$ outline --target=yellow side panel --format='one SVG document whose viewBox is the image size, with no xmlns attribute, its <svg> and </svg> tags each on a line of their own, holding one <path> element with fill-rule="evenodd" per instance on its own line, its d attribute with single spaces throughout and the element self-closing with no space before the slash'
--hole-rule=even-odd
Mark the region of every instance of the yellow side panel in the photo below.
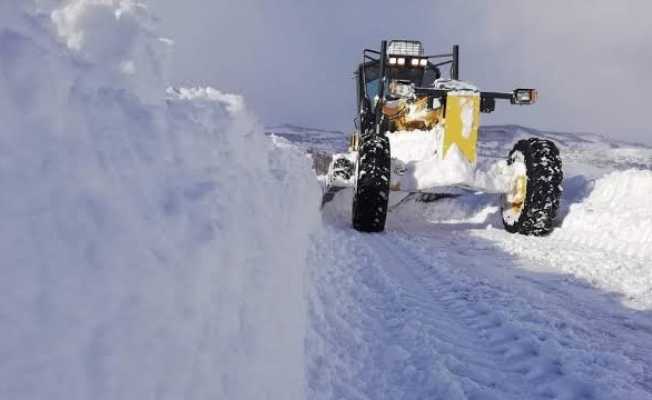
<svg viewBox="0 0 652 400">
<path fill-rule="evenodd" d="M 471 162 L 476 162 L 476 146 L 478 137 L 478 133 L 480 112 L 480 97 L 478 93 L 458 93 L 448 93 L 446 104 L 445 129 L 443 144 L 443 157 L 447 157 L 448 151 L 454 143 L 466 158 Z"/>
</svg>

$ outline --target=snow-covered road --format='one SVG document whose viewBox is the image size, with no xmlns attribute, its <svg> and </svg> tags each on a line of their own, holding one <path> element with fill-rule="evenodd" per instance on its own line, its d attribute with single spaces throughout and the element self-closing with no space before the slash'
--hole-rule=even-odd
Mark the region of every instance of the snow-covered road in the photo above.
<svg viewBox="0 0 652 400">
<path fill-rule="evenodd" d="M 315 397 L 331 398 L 408 399 L 435 398 L 457 399 L 472 398 L 500 399 L 545 398 L 577 399 L 652 398 L 652 373 L 649 366 L 652 361 L 652 320 L 650 311 L 636 311 L 622 306 L 616 296 L 593 289 L 588 283 L 563 274 L 536 272 L 531 264 L 545 264 L 545 260 L 531 261 L 523 268 L 523 260 L 505 252 L 490 241 L 476 237 L 466 229 L 416 229 L 412 224 L 409 231 L 394 226 L 384 235 L 351 234 L 332 226 L 328 233 L 334 240 L 331 248 L 342 261 L 319 273 L 320 288 L 312 315 L 316 328 L 312 343 L 321 349 L 311 369 Z"/>
<path fill-rule="evenodd" d="M 380 399 L 652 399 L 652 320 L 650 282 L 651 259 L 644 246 L 648 236 L 627 239 L 634 243 L 608 246 L 604 230 L 592 235 L 592 230 L 572 222 L 610 178 L 604 178 L 593 185 L 586 182 L 603 175 L 589 173 L 587 166 L 598 168 L 585 157 L 579 162 L 568 162 L 570 181 L 565 197 L 565 217 L 569 222 L 548 238 L 532 238 L 508 234 L 499 225 L 498 211 L 491 196 L 477 195 L 428 203 L 406 202 L 390 213 L 387 233 L 374 235 L 353 232 L 349 225 L 350 192 L 342 191 L 324 212 L 325 226 L 322 240 L 314 251 L 312 275 L 315 286 L 311 296 L 311 330 L 307 339 L 309 398 Z M 625 239 L 612 232 L 607 234 L 612 242 Z M 622 169 L 612 164 L 601 172 Z M 645 149 L 636 154 L 648 161 Z M 621 182 L 627 177 L 619 176 L 610 181 Z"/>
</svg>

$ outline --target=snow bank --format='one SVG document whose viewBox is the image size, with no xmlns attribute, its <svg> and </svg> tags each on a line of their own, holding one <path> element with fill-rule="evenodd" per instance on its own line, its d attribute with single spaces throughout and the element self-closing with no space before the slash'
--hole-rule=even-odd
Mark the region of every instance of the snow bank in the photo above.
<svg viewBox="0 0 652 400">
<path fill-rule="evenodd" d="M 309 237 L 318 223 L 319 188 L 303 153 L 272 143 L 247 111 L 241 98 L 210 89 L 162 90 L 161 43 L 152 32 L 146 8 L 131 0 L 79 0 L 52 7 L 50 3 L 9 0 L 0 4 L 0 220 L 0 294 L 0 355 L 0 399 L 108 399 L 303 398 L 304 385 L 303 347 L 305 326 L 304 267 Z"/>
<path fill-rule="evenodd" d="M 652 190 L 652 171 L 646 170 L 630 169 L 610 173 L 595 180 L 588 180 L 583 176 L 574 176 L 567 179 L 564 184 L 565 190 L 562 198 L 561 223 L 549 236 L 541 238 L 507 234 L 502 228 L 479 229 L 472 233 L 477 236 L 491 240 L 499 247 L 523 260 L 524 268 L 543 272 L 562 273 L 576 278 L 579 285 L 588 285 L 616 295 L 628 309 L 649 310 L 652 306 L 652 271 L 649 264 L 652 259 L 652 207 L 649 202 L 649 195 Z"/>
<path fill-rule="evenodd" d="M 562 227 L 554 231 L 553 236 L 570 240 L 579 243 L 596 245 L 608 250 L 631 256 L 646 257 L 652 258 L 652 207 L 650 203 L 650 196 L 652 192 L 652 171 L 631 169 L 625 171 L 613 172 L 595 181 L 586 198 L 577 203 L 571 205 L 568 214 L 563 221 Z"/>
</svg>

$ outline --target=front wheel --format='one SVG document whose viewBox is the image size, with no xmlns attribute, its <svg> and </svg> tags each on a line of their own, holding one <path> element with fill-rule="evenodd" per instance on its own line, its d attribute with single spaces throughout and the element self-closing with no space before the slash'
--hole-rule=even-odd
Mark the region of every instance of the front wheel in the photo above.
<svg viewBox="0 0 652 400">
<path fill-rule="evenodd" d="M 552 141 L 536 138 L 530 138 L 516 143 L 508 158 L 508 164 L 512 165 L 516 172 L 516 176 L 513 191 L 504 195 L 502 201 L 502 210 L 503 224 L 508 232 L 539 236 L 550 233 L 553 228 L 553 222 L 559 208 L 563 180 L 562 163 L 558 149 Z"/>
<path fill-rule="evenodd" d="M 383 134 L 369 133 L 361 137 L 356 172 L 356 181 L 353 198 L 352 217 L 352 224 L 355 230 L 365 232 L 380 232 L 384 230 L 387 215 L 391 173 L 391 160 L 389 139 Z"/>
</svg>

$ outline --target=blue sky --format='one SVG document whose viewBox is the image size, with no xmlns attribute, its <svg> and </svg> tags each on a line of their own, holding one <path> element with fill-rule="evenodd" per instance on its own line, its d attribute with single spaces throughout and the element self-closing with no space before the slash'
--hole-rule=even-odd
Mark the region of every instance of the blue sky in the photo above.
<svg viewBox="0 0 652 400">
<path fill-rule="evenodd" d="M 540 90 L 540 102 L 534 107 L 499 106 L 494 114 L 483 116 L 483 124 L 517 123 L 541 129 L 596 132 L 615 138 L 652 144 L 652 131 L 648 118 L 652 88 L 652 27 L 647 16 L 652 15 L 652 1 L 562 1 L 528 2 L 512 0 L 482 1 L 384 1 L 242 0 L 238 1 L 160 0 L 152 3 L 153 10 L 161 19 L 161 32 L 175 40 L 170 74 L 173 84 L 211 85 L 222 90 L 243 94 L 248 104 L 266 124 L 291 123 L 313 127 L 351 130 L 355 110 L 352 74 L 363 47 L 378 48 L 381 39 L 410 38 L 422 40 L 428 52 L 447 50 L 453 42 L 461 45 L 462 77 L 487 90 L 508 90 L 515 87 L 534 87 Z"/>
</svg>

